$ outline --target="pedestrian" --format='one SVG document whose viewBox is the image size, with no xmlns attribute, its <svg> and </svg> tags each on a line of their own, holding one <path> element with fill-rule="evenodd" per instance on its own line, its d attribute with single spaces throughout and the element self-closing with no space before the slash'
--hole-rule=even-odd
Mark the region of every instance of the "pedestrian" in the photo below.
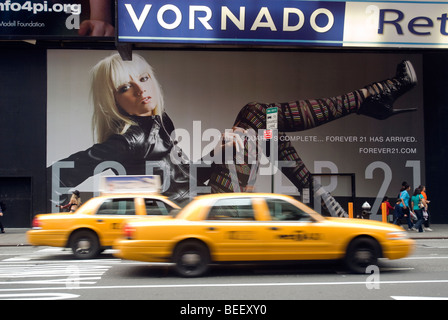
<svg viewBox="0 0 448 320">
<path fill-rule="evenodd" d="M 386 214 L 390 223 L 391 221 L 389 220 L 392 220 L 393 221 L 393 213 L 391 216 L 391 209 L 394 210 L 394 207 L 390 204 L 389 199 L 387 196 L 385 196 L 382 203 L 385 204 L 386 204 Z M 392 218 L 392 219 L 390 219 L 388 218 Z"/>
<path fill-rule="evenodd" d="M 73 191 L 71 198 L 68 204 L 63 206 L 57 205 L 57 207 L 59 207 L 63 209 L 68 209 L 70 213 L 71 212 L 75 212 L 80 206 L 82 202 L 81 200 L 80 193 L 78 190 L 74 190 L 76 191 Z"/>
<path fill-rule="evenodd" d="M 395 203 L 394 210 L 394 219 L 393 224 L 397 225 L 401 225 L 401 220 L 405 215 L 405 214 L 404 210 L 407 208 L 402 198 L 401 197 L 401 193 L 406 190 L 406 186 L 409 184 L 405 181 L 403 181 L 399 192 L 397 196 L 396 205 Z"/>
<path fill-rule="evenodd" d="M 428 231 L 431 232 L 434 230 L 430 228 L 430 216 L 429 205 L 430 201 L 428 199 L 426 192 L 426 186 L 422 185 L 419 186 L 419 187 L 422 191 L 421 193 L 424 198 L 426 202 L 426 206 L 423 210 L 424 222 L 424 231 Z"/>
<path fill-rule="evenodd" d="M 416 188 L 413 195 L 411 199 L 411 209 L 415 214 L 417 217 L 417 223 L 416 223 L 414 228 L 412 229 L 418 229 L 418 232 L 424 232 L 423 229 L 424 216 L 423 215 L 423 209 L 427 206 L 424 198 L 422 194 L 421 193 L 422 190 L 420 188 Z"/>
<path fill-rule="evenodd" d="M 406 190 L 407 186 L 409 186 L 409 184 L 405 181 L 403 181 L 399 192 L 397 198 L 400 198 L 401 193 Z"/>
<path fill-rule="evenodd" d="M 405 191 L 407 187 L 409 184 L 405 181 L 403 181 L 399 192 L 397 196 L 397 205 L 402 204 L 403 204 L 403 200 L 401 199 L 401 195 L 403 191 Z M 405 217 L 405 213 L 406 209 L 404 209 L 404 205 L 400 205 L 401 208 L 396 208 L 396 211 L 400 213 L 401 217 L 400 215 L 399 221 L 400 220 L 404 217 Z"/>
<path fill-rule="evenodd" d="M 408 225 L 409 230 L 414 230 L 414 226 L 411 217 L 410 202 L 411 198 L 409 192 L 411 187 L 407 184 L 403 183 L 401 191 L 399 197 L 402 200 L 399 206 L 401 210 L 402 216 L 406 217 L 406 218 Z"/>
<path fill-rule="evenodd" d="M 393 218 L 394 216 L 393 224 L 397 225 L 401 225 L 401 219 L 404 217 L 403 208 L 401 205 L 403 202 L 404 201 L 400 198 L 398 198 L 394 207 Z"/>
<path fill-rule="evenodd" d="M 5 233 L 4 228 L 2 221 L 2 219 L 4 215 L 4 213 L 6 209 L 6 207 L 3 201 L 0 201 L 0 233 Z"/>
</svg>

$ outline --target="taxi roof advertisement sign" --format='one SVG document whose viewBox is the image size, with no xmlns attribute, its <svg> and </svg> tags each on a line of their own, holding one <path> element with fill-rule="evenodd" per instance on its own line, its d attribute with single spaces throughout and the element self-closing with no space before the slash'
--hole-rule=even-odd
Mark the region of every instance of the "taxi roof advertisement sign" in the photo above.
<svg viewBox="0 0 448 320">
<path fill-rule="evenodd" d="M 123 176 L 102 176 L 100 182 L 99 191 L 103 194 L 109 194 L 132 193 L 159 193 L 161 189 L 161 183 L 160 176 L 150 175 L 134 175 L 130 176 L 127 175 Z"/>
<path fill-rule="evenodd" d="M 218 0 L 172 0 L 168 2 L 164 0 L 117 0 L 117 8 L 118 42 L 140 42 L 153 43 L 227 45 L 252 46 L 257 45 L 280 46 L 388 47 L 444 48 L 448 47 L 448 2 L 440 1 L 384 1 L 372 2 L 357 0 L 350 1 L 278 0 Z"/>
</svg>

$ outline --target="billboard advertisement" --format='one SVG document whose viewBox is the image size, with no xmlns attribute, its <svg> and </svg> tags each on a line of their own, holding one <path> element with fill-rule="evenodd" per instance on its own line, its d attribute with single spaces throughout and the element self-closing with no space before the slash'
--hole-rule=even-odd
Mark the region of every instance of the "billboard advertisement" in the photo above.
<svg viewBox="0 0 448 320">
<path fill-rule="evenodd" d="M 118 41 L 125 42 L 192 44 L 209 44 L 249 46 L 320 46 L 353 47 L 448 48 L 448 13 L 446 2 L 418 0 L 404 1 L 343 1 L 331 0 L 323 1 L 305 0 L 301 1 L 291 0 L 251 0 L 247 1 L 209 0 L 196 0 L 192 1 L 174 0 L 167 2 L 163 0 L 117 0 Z"/>
<path fill-rule="evenodd" d="M 34 39 L 79 39 L 83 37 L 104 37 L 112 39 L 115 35 L 115 4 L 113 0 L 44 0 L 33 1 L 23 0 L 0 0 L 0 39 L 10 39 L 12 40 L 23 39 L 29 40 Z"/>
<path fill-rule="evenodd" d="M 300 197 L 304 202 L 329 205 L 333 198 L 351 196 L 354 188 L 357 198 L 372 198 L 373 210 L 378 209 L 384 196 L 396 197 L 403 181 L 415 187 L 424 182 L 423 70 L 421 55 L 410 53 L 288 52 L 139 50 L 134 52 L 133 61 L 123 62 L 115 51 L 48 50 L 47 157 L 51 204 L 63 203 L 73 190 L 94 194 L 98 193 L 101 175 L 157 175 L 161 176 L 162 192 L 178 202 L 205 192 L 276 192 Z M 332 215 L 344 215 L 335 204 Z M 355 187 L 345 174 L 354 178 Z"/>
</svg>

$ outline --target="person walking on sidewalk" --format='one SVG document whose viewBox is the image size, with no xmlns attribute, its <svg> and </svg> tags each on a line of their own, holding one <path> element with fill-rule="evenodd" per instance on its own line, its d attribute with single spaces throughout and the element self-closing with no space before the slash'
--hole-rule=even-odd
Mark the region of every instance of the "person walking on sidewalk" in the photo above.
<svg viewBox="0 0 448 320">
<path fill-rule="evenodd" d="M 411 211 L 410 202 L 411 198 L 409 193 L 410 189 L 410 187 L 408 184 L 404 184 L 402 187 L 399 197 L 400 200 L 401 198 L 401 202 L 399 206 L 401 211 L 402 211 L 400 216 L 402 216 L 406 217 L 407 222 L 409 230 L 414 230 L 414 226 L 412 222 L 411 215 Z"/>
<path fill-rule="evenodd" d="M 414 212 L 417 217 L 417 222 L 415 225 L 415 229 L 418 229 L 419 232 L 423 232 L 423 225 L 424 221 L 423 210 L 428 207 L 427 206 L 426 201 L 421 193 L 423 191 L 419 188 L 416 188 L 413 195 L 411 199 L 411 204 L 410 209 Z"/>
<path fill-rule="evenodd" d="M 4 215 L 5 207 L 4 203 L 1 200 L 0 202 L 0 233 L 5 233 L 4 228 L 2 221 L 3 215 Z"/>
<path fill-rule="evenodd" d="M 428 231 L 431 232 L 434 230 L 430 228 L 430 218 L 429 205 L 430 201 L 428 199 L 426 192 L 426 188 L 423 184 L 418 187 L 422 190 L 421 194 L 425 200 L 427 205 L 425 209 L 423 209 L 424 223 L 424 231 Z"/>
<path fill-rule="evenodd" d="M 386 212 L 387 218 L 389 222 L 393 222 L 394 220 L 393 213 L 394 207 L 390 204 L 389 199 L 386 195 L 383 199 L 382 205 L 383 204 L 387 205 L 386 206 Z M 392 211 L 392 216 L 391 214 Z"/>
</svg>

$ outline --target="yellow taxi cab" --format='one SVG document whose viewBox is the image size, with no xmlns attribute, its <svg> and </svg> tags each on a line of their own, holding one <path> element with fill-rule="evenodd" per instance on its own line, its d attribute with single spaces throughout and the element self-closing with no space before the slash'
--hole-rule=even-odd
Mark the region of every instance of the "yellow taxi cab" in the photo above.
<svg viewBox="0 0 448 320">
<path fill-rule="evenodd" d="M 161 219 L 171 219 L 170 211 L 174 209 L 181 209 L 178 205 L 161 195 L 147 194 L 129 194 L 112 194 L 91 198 L 73 213 L 57 213 L 36 215 L 33 220 L 32 229 L 27 232 L 28 243 L 35 246 L 50 246 L 71 248 L 75 256 L 80 259 L 92 259 L 105 249 L 111 248 L 114 241 L 121 236 L 121 230 L 124 221 L 145 216 L 157 216 Z"/>
<path fill-rule="evenodd" d="M 123 236 L 114 243 L 115 256 L 124 259 L 148 262 L 169 262 L 174 264 L 174 269 L 179 275 L 188 277 L 201 276 L 208 271 L 210 264 L 229 262 L 312 260 L 344 260 L 349 269 L 356 273 L 364 273 L 368 265 L 376 265 L 379 258 L 397 259 L 406 257 L 413 252 L 414 243 L 403 228 L 394 225 L 373 221 L 353 219 L 324 217 L 290 196 L 270 194 L 233 193 L 199 196 L 180 211 L 176 217 L 170 220 L 156 220 L 140 219 L 127 222 L 123 230 Z"/>
</svg>

